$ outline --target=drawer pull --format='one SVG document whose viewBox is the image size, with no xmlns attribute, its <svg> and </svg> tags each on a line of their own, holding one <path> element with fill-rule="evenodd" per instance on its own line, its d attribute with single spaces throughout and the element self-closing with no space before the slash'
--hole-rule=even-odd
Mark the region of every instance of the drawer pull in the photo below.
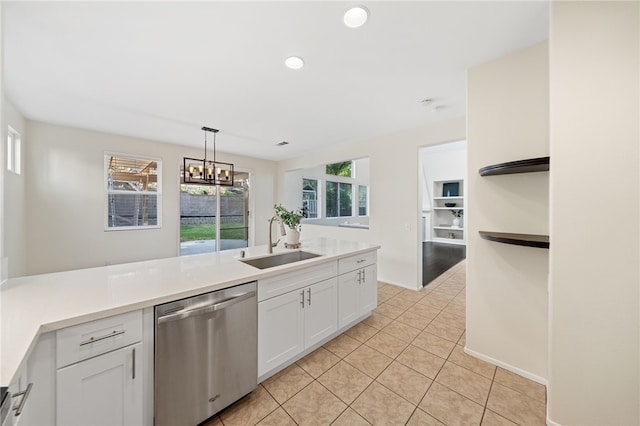
<svg viewBox="0 0 640 426">
<path fill-rule="evenodd" d="M 356 262 L 359 264 L 367 261 L 366 260 L 366 259 L 361 259 Z"/>
<path fill-rule="evenodd" d="M 17 396 L 22 396 L 20 403 L 13 406 L 11 410 L 15 410 L 15 416 L 19 416 L 21 413 L 23 409 L 25 403 L 29 395 L 30 391 L 32 387 L 32 383 L 29 383 L 24 391 L 18 392 L 12 395 L 12 398 L 19 397 Z"/>
<path fill-rule="evenodd" d="M 92 337 L 88 340 L 80 343 L 80 346 L 84 346 L 93 343 L 113 337 L 124 334 L 126 332 L 123 330 L 121 331 L 113 331 L 112 333 L 96 338 Z"/>
</svg>

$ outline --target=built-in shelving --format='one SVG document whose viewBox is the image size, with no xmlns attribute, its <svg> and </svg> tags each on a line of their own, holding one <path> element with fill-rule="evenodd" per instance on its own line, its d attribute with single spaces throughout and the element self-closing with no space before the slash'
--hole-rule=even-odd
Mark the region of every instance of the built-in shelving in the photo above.
<svg viewBox="0 0 640 426">
<path fill-rule="evenodd" d="M 464 216 L 459 217 L 459 225 L 454 227 L 454 221 L 455 217 L 452 212 L 464 212 L 465 203 L 464 182 L 463 178 L 443 181 L 433 181 L 433 198 L 431 216 L 431 233 L 432 241 L 456 244 L 465 244 Z M 447 206 L 444 204 L 455 204 L 455 206 Z"/>
<path fill-rule="evenodd" d="M 484 231 L 479 231 L 480 236 L 485 240 L 507 244 L 532 247 L 548 249 L 550 245 L 549 236 L 547 235 L 528 234 L 508 233 Z"/>
<path fill-rule="evenodd" d="M 479 169 L 479 174 L 482 176 L 487 176 L 509 174 L 525 173 L 549 171 L 550 167 L 550 157 L 542 157 L 501 163 L 488 166 Z"/>
<path fill-rule="evenodd" d="M 488 166 L 479 169 L 479 175 L 486 176 L 525 173 L 550 171 L 550 156 L 501 163 Z M 550 245 L 549 235 L 525 234 L 483 231 L 479 231 L 480 236 L 485 240 L 507 244 L 548 249 Z"/>
</svg>

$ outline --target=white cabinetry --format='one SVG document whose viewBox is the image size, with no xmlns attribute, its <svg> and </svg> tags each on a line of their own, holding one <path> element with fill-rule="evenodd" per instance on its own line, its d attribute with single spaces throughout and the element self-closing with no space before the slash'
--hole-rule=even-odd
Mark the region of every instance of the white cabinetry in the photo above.
<svg viewBox="0 0 640 426">
<path fill-rule="evenodd" d="M 343 329 L 366 317 L 377 305 L 377 288 L 376 251 L 370 251 L 340 259 L 336 262 L 329 262 L 268 278 L 258 281 L 258 369 L 259 381 L 263 380 L 310 352 L 337 334 Z"/>
<path fill-rule="evenodd" d="M 338 324 L 339 328 L 345 327 L 372 311 L 377 305 L 377 285 L 376 252 L 371 252 L 339 260 L 338 295 Z"/>
<path fill-rule="evenodd" d="M 298 290 L 258 303 L 258 376 L 262 375 L 292 358 L 304 350 L 304 312 L 301 306 L 303 302 L 303 290 Z"/>
<path fill-rule="evenodd" d="M 23 426 L 38 425 L 50 425 L 55 424 L 55 367 L 54 363 L 55 355 L 55 333 L 46 333 L 41 335 L 27 361 L 9 387 L 10 397 L 6 404 L 12 404 L 2 426 L 19 425 Z"/>
<path fill-rule="evenodd" d="M 57 377 L 57 422 L 58 426 L 69 425 L 142 425 L 142 382 L 140 377 L 142 344 L 138 343 L 58 370 Z"/>
<path fill-rule="evenodd" d="M 311 286 L 304 290 L 306 297 L 304 305 L 304 321 L 305 331 L 304 336 L 305 348 L 310 347 L 321 341 L 335 332 L 338 328 L 337 319 L 337 279 L 333 278 Z"/>
<path fill-rule="evenodd" d="M 258 304 L 258 375 L 261 376 L 282 365 L 302 352 L 331 335 L 337 330 L 337 278 L 332 278 L 316 284 L 298 289 L 263 301 Z"/>
<path fill-rule="evenodd" d="M 444 242 L 458 244 L 466 244 L 465 227 L 465 207 L 464 180 L 460 180 L 436 181 L 434 183 L 431 224 L 432 241 L 437 242 Z M 459 220 L 459 224 L 454 223 L 456 218 Z"/>
<path fill-rule="evenodd" d="M 63 329 L 57 332 L 56 418 L 58 426 L 75 425 L 143 425 L 143 378 L 142 311 L 131 312 Z"/>
</svg>

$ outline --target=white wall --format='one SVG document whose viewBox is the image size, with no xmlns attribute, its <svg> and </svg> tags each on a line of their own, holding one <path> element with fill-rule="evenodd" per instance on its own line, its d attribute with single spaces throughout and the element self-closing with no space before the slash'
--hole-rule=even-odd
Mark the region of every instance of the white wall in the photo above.
<svg viewBox="0 0 640 426">
<path fill-rule="evenodd" d="M 551 7 L 550 46 L 551 106 L 551 218 L 548 417 L 552 422 L 565 425 L 640 425 L 639 274 L 639 208 L 640 72 L 640 8 L 638 2 L 613 2 L 553 2 Z"/>
<path fill-rule="evenodd" d="M 539 234 L 548 234 L 549 184 L 548 172 L 485 177 L 480 177 L 478 171 L 481 167 L 503 162 L 549 155 L 548 57 L 547 44 L 543 43 L 468 70 L 467 95 L 468 192 L 467 197 L 467 327 L 466 350 L 474 354 L 543 383 L 547 376 L 547 294 L 548 250 L 495 243 L 480 239 L 478 230 Z"/>
<path fill-rule="evenodd" d="M 434 186 L 434 181 L 453 180 L 464 180 L 464 186 L 462 194 L 466 196 L 467 190 L 467 148 L 466 141 L 459 141 L 451 143 L 432 147 L 423 148 L 420 152 L 420 156 L 422 165 L 421 184 L 422 211 L 426 214 L 431 215 L 432 201 L 433 196 L 440 196 L 437 194 L 433 194 Z M 465 231 L 463 241 L 466 241 L 467 214 L 463 214 L 463 228 Z M 426 230 L 427 241 L 431 241 L 431 229 Z M 433 223 L 432 217 L 429 222 Z"/>
<path fill-rule="evenodd" d="M 29 142 L 26 150 L 28 223 L 27 240 L 27 272 L 33 274 L 176 256 L 179 251 L 179 169 L 183 156 L 201 157 L 204 150 L 145 140 L 30 121 L 26 125 Z M 162 229 L 104 231 L 104 202 L 103 161 L 104 151 L 109 151 L 159 157 L 163 160 Z M 254 207 L 250 219 L 255 219 L 255 244 L 264 244 L 266 240 L 266 224 L 274 203 L 274 178 L 276 171 L 276 162 L 220 153 L 221 159 L 234 163 L 237 169 L 252 170 L 251 195 L 254 199 Z"/>
<path fill-rule="evenodd" d="M 4 174 L 4 195 L 6 208 L 4 212 L 4 249 L 7 260 L 7 269 L 8 277 L 26 275 L 27 245 L 26 233 L 27 229 L 26 218 L 27 214 L 26 195 L 26 175 L 24 154 L 28 141 L 26 130 L 26 121 L 20 113 L 8 99 L 4 99 L 2 137 L 6 145 L 8 125 L 20 134 L 21 144 L 21 162 L 20 166 L 21 174 L 7 171 L 6 162 L 1 163 Z M 4 150 L 6 156 L 6 146 Z"/>
<path fill-rule="evenodd" d="M 5 264 L 7 263 L 4 253 L 4 242 L 5 238 L 4 229 L 4 173 L 0 173 L 0 285 L 4 282 L 7 277 L 6 273 L 7 267 Z M 0 128 L 5 128 L 4 117 L 4 77 L 3 54 L 3 43 L 0 43 Z M 0 142 L 0 167 L 5 168 L 6 161 L 5 157 L 6 147 L 6 138 L 3 138 Z M 0 2 L 0 35 L 4 35 L 3 28 L 3 10 L 4 4 Z M 2 330 L 2 325 L 0 322 L 0 330 Z M 2 337 L 0 334 L 0 342 L 2 341 Z M 0 306 L 2 306 L 1 300 L 0 302 Z M 0 311 L 0 313 L 0 319 L 2 316 Z M 0 364 L 2 360 L 0 356 Z"/>
<path fill-rule="evenodd" d="M 370 157 L 370 206 L 369 229 L 354 229 L 313 225 L 304 225 L 301 239 L 323 236 L 360 241 L 382 245 L 378 255 L 378 276 L 380 280 L 413 289 L 422 288 L 421 271 L 422 259 L 420 230 L 422 225 L 418 172 L 419 151 L 420 147 L 465 139 L 465 118 L 458 118 L 344 146 L 335 149 L 320 151 L 304 157 L 278 162 L 278 200 L 287 199 L 284 190 L 284 176 L 286 171 L 314 166 L 320 163 L 329 163 L 351 158 Z"/>
</svg>

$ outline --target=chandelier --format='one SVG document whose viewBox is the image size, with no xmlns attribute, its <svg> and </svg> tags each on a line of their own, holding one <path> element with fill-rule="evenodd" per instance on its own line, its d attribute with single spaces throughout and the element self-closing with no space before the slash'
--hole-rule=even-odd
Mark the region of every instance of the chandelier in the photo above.
<svg viewBox="0 0 640 426">
<path fill-rule="evenodd" d="M 232 186 L 234 183 L 234 165 L 230 163 L 220 162 L 216 160 L 216 135 L 220 130 L 207 127 L 201 127 L 205 134 L 205 152 L 204 159 L 199 159 L 183 157 L 183 177 L 184 183 L 188 183 L 206 185 L 213 185 Z M 213 160 L 207 160 L 207 132 L 212 132 L 214 136 Z"/>
</svg>

